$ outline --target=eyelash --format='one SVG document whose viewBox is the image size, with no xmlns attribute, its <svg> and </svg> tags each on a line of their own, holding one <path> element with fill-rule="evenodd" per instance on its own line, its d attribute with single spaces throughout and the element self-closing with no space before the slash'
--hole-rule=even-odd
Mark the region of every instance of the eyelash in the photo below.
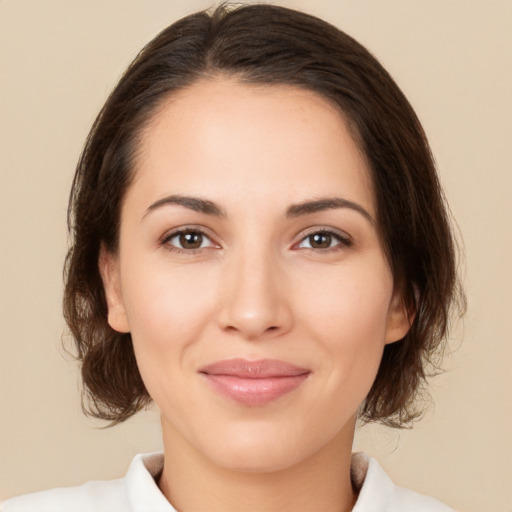
<svg viewBox="0 0 512 512">
<path fill-rule="evenodd" d="M 353 245 L 353 241 L 349 236 L 345 234 L 343 235 L 338 232 L 328 228 L 315 228 L 315 229 L 304 235 L 301 239 L 298 244 L 294 244 L 294 247 L 300 246 L 300 244 L 304 243 L 308 239 L 315 235 L 327 235 L 333 237 L 338 243 L 332 247 L 324 248 L 318 248 L 308 247 L 303 248 L 311 251 L 325 253 L 342 250 L 344 248 L 348 248 Z"/>
<path fill-rule="evenodd" d="M 186 254 L 197 254 L 209 249 L 219 247 L 204 230 L 196 227 L 182 227 L 164 235 L 160 241 L 160 245 L 165 247 L 170 251 Z M 303 247 L 302 249 L 315 252 L 326 253 L 340 250 L 344 248 L 350 248 L 353 244 L 352 239 L 346 235 L 344 236 L 334 230 L 326 228 L 315 228 L 315 229 L 303 235 L 300 241 L 292 246 L 292 249 L 299 248 L 300 250 L 300 245 L 310 238 L 315 235 L 325 235 L 333 237 L 338 243 L 332 247 L 323 248 Z M 203 247 L 188 249 L 170 244 L 170 241 L 184 234 L 194 234 L 199 235 L 207 239 L 211 243 L 207 247 Z"/>
<path fill-rule="evenodd" d="M 199 228 L 195 227 L 187 227 L 185 226 L 164 235 L 164 236 L 160 241 L 160 245 L 166 247 L 170 251 L 186 254 L 197 254 L 213 247 L 218 246 L 205 231 Z M 211 245 L 203 247 L 192 249 L 181 248 L 171 244 L 170 243 L 171 240 L 184 234 L 194 234 L 199 235 L 203 237 L 209 241 Z"/>
</svg>

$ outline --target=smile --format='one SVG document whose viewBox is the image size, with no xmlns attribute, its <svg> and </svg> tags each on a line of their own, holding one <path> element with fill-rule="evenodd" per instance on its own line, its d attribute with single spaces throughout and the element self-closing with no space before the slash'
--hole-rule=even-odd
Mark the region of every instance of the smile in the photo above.
<svg viewBox="0 0 512 512">
<path fill-rule="evenodd" d="M 300 386 L 310 375 L 311 371 L 279 360 L 271 360 L 249 361 L 242 359 L 232 359 L 217 362 L 203 368 L 199 371 L 216 391 L 244 405 L 251 406 L 263 405 L 291 392 Z"/>
</svg>

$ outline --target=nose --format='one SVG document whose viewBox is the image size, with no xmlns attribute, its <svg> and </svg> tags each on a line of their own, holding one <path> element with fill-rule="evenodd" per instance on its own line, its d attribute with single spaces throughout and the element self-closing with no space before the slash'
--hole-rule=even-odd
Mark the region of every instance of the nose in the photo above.
<svg viewBox="0 0 512 512">
<path fill-rule="evenodd" d="M 218 318 L 219 326 L 222 330 L 236 333 L 243 338 L 249 340 L 258 340 L 278 336 L 287 332 L 292 328 L 293 318 L 288 295 L 289 290 L 283 270 L 270 254 L 260 251 L 248 255 L 246 251 L 233 257 L 227 266 L 226 275 L 223 286 L 222 299 Z"/>
</svg>

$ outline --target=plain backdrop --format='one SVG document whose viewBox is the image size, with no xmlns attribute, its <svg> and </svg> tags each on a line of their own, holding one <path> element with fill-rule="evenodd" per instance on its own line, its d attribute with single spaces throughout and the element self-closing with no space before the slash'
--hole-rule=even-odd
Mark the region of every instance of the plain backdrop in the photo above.
<svg viewBox="0 0 512 512">
<path fill-rule="evenodd" d="M 68 192 L 80 150 L 94 117 L 121 73 L 143 44 L 176 19 L 212 4 L 211 0 L 101 0 L 0 0 L 0 270 L 0 499 L 24 492 L 122 476 L 134 453 L 161 449 L 158 413 L 152 409 L 113 429 L 100 430 L 101 424 L 84 418 L 80 409 L 78 371 L 75 363 L 60 348 L 65 327 L 61 315 L 62 266 L 67 240 L 65 217 Z M 512 339 L 509 322 L 512 315 L 512 221 L 511 217 L 512 75 L 512 1 L 387 0 L 284 0 L 278 3 L 316 14 L 343 29 L 368 47 L 394 76 L 414 106 L 428 133 L 446 192 L 465 244 L 465 276 L 469 305 L 466 321 L 455 330 L 450 345 L 452 354 L 445 360 L 446 373 L 432 381 L 433 403 L 424 419 L 410 432 L 367 426 L 357 434 L 356 447 L 376 456 L 397 483 L 434 496 L 463 511 L 512 512 L 512 377 Z"/>
</svg>

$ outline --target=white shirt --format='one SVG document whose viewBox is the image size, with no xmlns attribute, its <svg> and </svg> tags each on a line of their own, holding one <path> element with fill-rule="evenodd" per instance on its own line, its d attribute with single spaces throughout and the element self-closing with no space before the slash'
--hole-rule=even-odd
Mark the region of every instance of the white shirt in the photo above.
<svg viewBox="0 0 512 512">
<path fill-rule="evenodd" d="M 163 453 L 135 455 L 125 478 L 107 481 L 93 481 L 77 487 L 59 488 L 28 494 L 7 500 L 1 506 L 1 512 L 176 512 L 175 508 L 170 504 L 158 488 L 155 479 L 160 473 L 163 467 Z M 352 458 L 351 470 L 353 483 L 359 490 L 359 495 L 353 512 L 454 512 L 451 508 L 433 499 L 394 485 L 376 460 L 361 453 L 355 453 Z"/>
</svg>

